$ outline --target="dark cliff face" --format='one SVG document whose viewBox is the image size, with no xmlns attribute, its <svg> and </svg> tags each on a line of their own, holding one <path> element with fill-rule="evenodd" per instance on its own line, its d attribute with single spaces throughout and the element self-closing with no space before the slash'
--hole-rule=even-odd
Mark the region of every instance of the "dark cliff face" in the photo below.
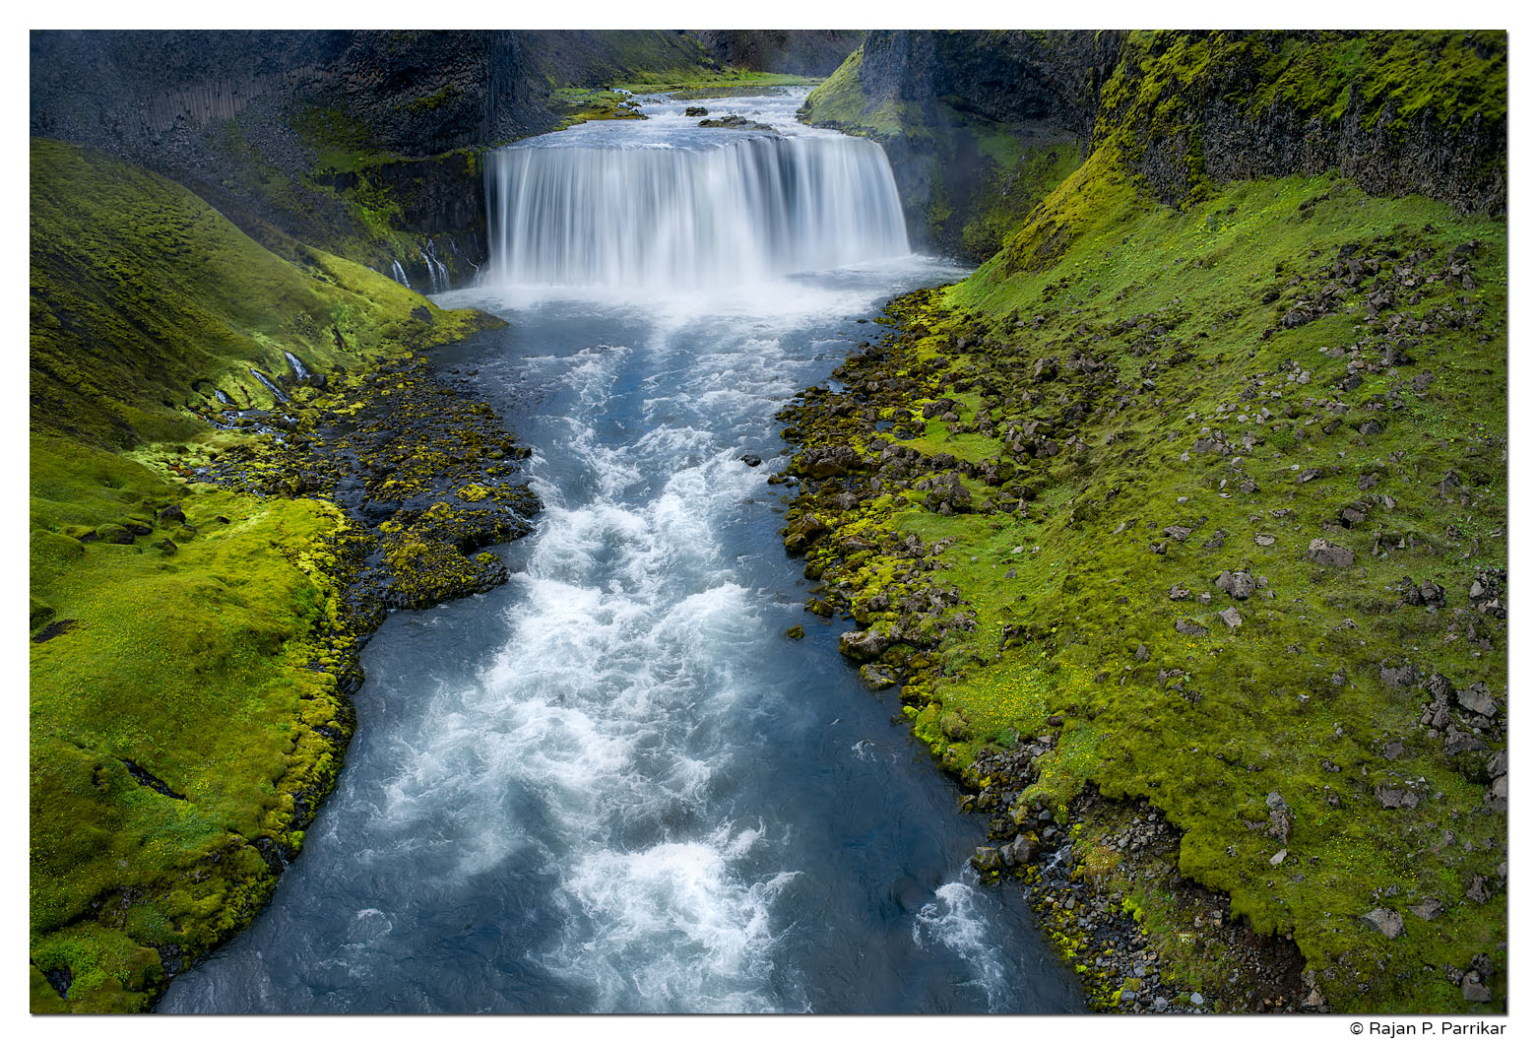
<svg viewBox="0 0 1536 1043">
<path fill-rule="evenodd" d="M 879 139 L 887 149 L 915 238 L 929 247 L 981 259 L 996 238 L 971 239 L 966 227 L 991 206 L 1007 178 L 984 146 L 989 135 L 1014 134 L 1028 151 L 1030 139 L 1076 140 L 1083 152 L 1109 145 L 1160 200 L 1174 205 L 1231 180 L 1337 170 L 1374 195 L 1424 194 L 1468 212 L 1502 213 L 1506 189 L 1505 40 L 1503 33 L 1315 32 L 988 32 L 871 31 L 858 54 L 809 100 L 809 119 Z"/>
<path fill-rule="evenodd" d="M 520 35 L 509 32 L 434 31 L 430 32 L 125 31 L 121 32 L 33 32 L 32 39 L 31 127 L 34 135 L 67 139 L 135 157 L 154 156 L 173 137 L 258 108 L 310 105 L 337 111 L 366 131 L 368 147 L 409 157 L 429 156 L 544 128 L 552 121 L 534 91 Z"/>
<path fill-rule="evenodd" d="M 1115 138 L 1163 202 L 1177 203 L 1196 191 L 1202 178 L 1215 182 L 1336 170 L 1376 196 L 1416 193 L 1444 201 L 1463 212 L 1502 214 L 1506 205 L 1507 123 L 1503 99 L 1505 40 L 1502 33 L 1373 33 L 1250 33 L 1158 34 L 1130 49 L 1118 73 L 1129 87 L 1193 61 L 1210 60 L 1210 67 L 1171 99 L 1158 94 L 1156 113 L 1144 99 L 1106 103 L 1098 122 L 1094 144 Z M 1431 78 L 1437 69 L 1448 79 L 1443 90 L 1424 86 L 1431 98 L 1413 99 L 1411 84 Z M 1349 61 L 1359 69 L 1353 77 L 1342 76 L 1332 64 Z M 1466 73 L 1457 80 L 1447 70 L 1464 61 Z M 1313 52 L 1304 58 L 1287 56 L 1303 47 Z"/>
<path fill-rule="evenodd" d="M 864 45 L 863 82 L 871 99 L 899 99 L 927 108 L 937 101 L 959 112 L 998 122 L 1050 121 L 1085 136 L 1092 130 L 1098 90 L 1118 56 L 1120 34 L 1087 32 L 963 31 L 879 31 L 869 33 Z"/>
<path fill-rule="evenodd" d="M 1093 128 L 1099 88 L 1117 59 L 1121 34 L 1085 32 L 967 31 L 897 31 L 868 32 L 858 55 L 809 100 L 808 115 L 812 122 L 872 136 L 884 145 L 908 216 L 909 234 L 920 247 L 980 261 L 996 250 L 1003 237 L 1074 163 L 1072 157 L 1081 157 Z"/>
<path fill-rule="evenodd" d="M 722 64 L 758 71 L 768 71 L 810 76 L 829 76 L 859 44 L 865 35 L 864 30 L 699 30 L 695 33 L 707 51 Z"/>
<path fill-rule="evenodd" d="M 452 242 L 433 243 L 458 277 L 485 259 L 483 198 L 476 164 L 446 154 L 545 131 L 556 123 L 526 55 L 526 41 L 511 32 L 403 32 L 136 31 L 130 32 L 37 32 L 32 35 L 31 133 L 94 146 L 171 177 L 197 192 L 253 237 L 281 253 L 284 235 L 346 254 L 386 271 L 394 259 L 427 280 L 421 253 L 432 236 L 452 235 Z M 376 242 L 364 208 L 393 207 L 389 219 L 398 241 Z"/>
</svg>

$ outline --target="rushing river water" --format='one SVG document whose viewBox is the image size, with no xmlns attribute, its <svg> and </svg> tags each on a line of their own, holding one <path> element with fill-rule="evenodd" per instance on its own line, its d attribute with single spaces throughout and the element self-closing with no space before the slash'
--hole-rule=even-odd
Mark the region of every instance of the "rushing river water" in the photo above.
<svg viewBox="0 0 1536 1043">
<path fill-rule="evenodd" d="M 1082 1009 L 1077 989 L 1034 932 L 1017 888 L 982 888 L 966 863 L 986 824 L 953 811 L 957 790 L 900 722 L 897 697 L 864 690 L 835 650 L 843 627 L 802 612 L 808 585 L 780 547 L 780 491 L 763 480 L 783 463 L 775 413 L 799 388 L 824 380 L 892 294 L 964 274 L 906 251 L 886 227 L 862 226 L 863 262 L 813 274 L 785 274 L 844 245 L 786 242 L 780 232 L 848 234 L 829 214 L 854 203 L 882 213 L 884 186 L 803 184 L 812 167 L 890 173 L 867 152 L 839 160 L 832 136 L 799 130 L 806 142 L 766 145 L 700 137 L 677 103 L 657 104 L 651 122 L 592 124 L 512 152 L 569 149 L 540 169 L 578 182 L 581 153 L 638 148 L 658 180 L 611 219 L 658 228 L 652 208 L 716 191 L 782 208 L 772 222 L 722 206 L 698 225 L 709 264 L 684 258 L 674 241 L 624 244 L 635 264 L 667 264 L 628 277 L 583 245 L 550 270 L 533 258 L 498 257 L 499 277 L 542 275 L 543 286 L 497 283 L 436 298 L 501 314 L 511 325 L 443 352 L 441 368 L 470 377 L 535 452 L 530 476 L 547 506 L 534 535 L 504 550 L 515 576 L 500 590 L 423 612 L 393 614 L 367 649 L 357 731 L 338 787 L 256 925 L 174 983 L 158 1009 L 176 1012 L 555 1012 L 578 1011 L 1056 1012 Z M 796 96 L 702 103 L 792 128 Z M 623 190 L 624 157 L 608 155 L 599 181 Z M 549 157 L 521 155 L 492 168 L 493 194 L 509 163 L 538 166 Z M 545 206 L 579 205 L 580 194 L 546 187 Z M 731 180 L 744 168 L 764 177 L 754 188 Z M 558 234 L 548 213 L 533 239 Z M 800 643 L 783 636 L 797 622 L 808 632 Z"/>
</svg>

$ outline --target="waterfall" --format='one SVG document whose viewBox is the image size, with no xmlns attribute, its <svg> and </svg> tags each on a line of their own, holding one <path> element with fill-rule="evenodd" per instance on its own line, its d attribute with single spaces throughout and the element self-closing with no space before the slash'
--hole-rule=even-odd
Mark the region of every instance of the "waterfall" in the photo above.
<svg viewBox="0 0 1536 1043">
<path fill-rule="evenodd" d="M 491 153 L 486 168 L 491 240 L 489 283 L 685 287 L 741 283 L 909 254 L 905 223 L 889 164 L 880 146 L 864 139 L 829 136 L 732 136 L 728 141 L 691 146 L 610 147 L 521 145 Z"/>
<path fill-rule="evenodd" d="M 252 367 L 249 372 L 271 393 L 278 403 L 287 403 L 289 398 L 269 377 Z"/>
<path fill-rule="evenodd" d="M 411 288 L 409 282 L 403 269 L 398 260 L 392 260 L 392 275 L 395 281 L 403 285 L 407 288 Z"/>
<path fill-rule="evenodd" d="M 435 255 L 430 249 L 430 241 L 427 249 L 419 252 L 427 270 L 432 294 L 450 289 L 450 281 L 448 269 Z"/>
<path fill-rule="evenodd" d="M 297 380 L 301 382 L 308 380 L 309 376 L 309 372 L 301 360 L 291 353 L 285 351 L 284 354 L 292 369 Z"/>
</svg>

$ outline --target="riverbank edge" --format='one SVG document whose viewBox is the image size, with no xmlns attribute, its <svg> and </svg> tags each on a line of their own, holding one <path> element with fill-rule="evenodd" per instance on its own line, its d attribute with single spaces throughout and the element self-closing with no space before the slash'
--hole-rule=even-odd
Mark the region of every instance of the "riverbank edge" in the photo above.
<svg viewBox="0 0 1536 1043">
<path fill-rule="evenodd" d="M 954 653 L 953 639 L 977 628 L 968 593 L 943 577 L 953 537 L 927 543 L 894 523 L 894 507 L 921 507 L 940 517 L 969 512 L 985 494 L 998 491 L 978 508 L 1029 514 L 1038 486 L 1018 480 L 1005 455 L 976 461 L 975 445 L 957 446 L 948 458 L 935 443 L 998 435 L 970 395 L 944 398 L 921 388 L 925 370 L 947 371 L 948 359 L 920 356 L 912 342 L 926 337 L 964 358 L 967 319 L 945 302 L 943 289 L 898 296 L 881 321 L 892 329 L 879 343 L 863 342 L 825 386 L 808 389 L 780 414 L 794 455 L 788 468 L 769 482 L 799 486 L 783 531 L 788 553 L 807 556 L 806 578 L 826 581 L 805 604 L 816 615 L 852 620 L 860 629 L 843 634 L 839 648 L 870 688 L 901 686 L 904 713 L 942 766 L 970 791 L 961 810 L 993 810 L 992 845 L 978 850 L 972 862 L 989 882 L 1021 877 L 1053 949 L 1080 975 L 1094 1010 L 1180 1012 L 1335 1011 L 1289 931 L 1255 931 L 1222 890 L 1203 887 L 1179 873 L 1183 832 L 1143 799 L 1101 797 L 1093 781 L 1062 794 L 1059 781 L 1026 797 L 1045 759 L 1057 759 L 1063 717 L 1051 712 L 1036 736 L 1013 733 L 1013 752 L 995 747 L 934 694 L 937 687 L 960 684 L 980 665 Z M 1469 1006 L 1498 998 L 1503 945 L 1476 956 L 1465 971 L 1450 963 L 1423 971 L 1448 977 Z M 1268 827 L 1283 840 L 1293 824 L 1290 808 L 1271 794 Z M 1053 456 L 1064 431 L 1043 427 L 1030 455 Z M 1002 648 L 1050 637 L 1022 626 L 1005 630 Z M 1368 986 L 1386 984 L 1385 975 L 1364 985 L 1343 1009 L 1369 1009 Z M 1365 924 L 1386 920 L 1386 938 L 1398 936 L 1402 924 L 1379 909 Z M 1072 363 L 1090 377 L 1104 360 L 1074 353 Z M 1481 904 L 1497 893 L 1475 878 L 1468 900 Z M 1498 814 L 1503 806 L 1494 786 L 1478 811 Z M 1036 367 L 1035 380 L 1055 379 L 1056 357 Z M 1150 895 L 1160 883 L 1171 896 L 1152 914 Z M 882 486 L 867 475 L 893 469 L 902 480 Z M 1375 796 L 1389 809 L 1396 804 L 1378 785 Z M 894 443 L 871 435 L 870 428 L 894 434 Z M 1432 920 L 1440 903 L 1418 913 Z M 1048 515 L 1064 505 L 1040 504 Z"/>
<path fill-rule="evenodd" d="M 961 744 L 971 736 L 957 714 L 932 714 L 935 685 L 964 682 L 964 672 L 947 671 L 941 658 L 948 638 L 975 628 L 964 591 L 944 583 L 942 557 L 954 541 L 923 542 L 901 532 L 889 512 L 881 519 L 828 515 L 826 496 L 838 507 L 853 508 L 858 501 L 835 486 L 859 467 L 863 438 L 828 441 L 822 434 L 849 411 L 826 387 L 806 388 L 779 416 L 793 457 L 787 469 L 768 478 L 770 485 L 797 487 L 782 531 L 787 554 L 803 557 L 820 540 L 854 554 L 832 570 L 865 579 L 876 594 L 859 602 L 831 585 L 817 588 L 804 607 L 815 616 L 848 620 L 861 629 L 842 634 L 839 651 L 872 691 L 896 687 L 911 734 L 929 748 L 937 764 L 964 789 L 956 813 L 990 813 L 989 845 L 978 848 L 969 861 L 988 886 L 1022 886 L 1042 940 L 1081 983 L 1090 1010 L 1098 1012 L 1197 1014 L 1207 1013 L 1331 1011 L 1293 940 L 1260 935 L 1232 915 L 1230 897 L 1168 872 L 1176 860 L 1181 831 L 1144 800 L 1109 799 L 1090 783 L 1064 806 L 1040 799 L 1030 801 L 1028 818 L 1018 814 L 1019 798 L 1042 774 L 1036 762 L 1057 748 L 1062 718 L 1052 715 L 1038 736 L 1020 736 L 1012 752 L 989 745 L 967 760 Z M 853 384 L 858 377 L 891 387 L 904 381 L 911 359 L 898 345 L 941 325 L 946 311 L 935 290 L 919 290 L 893 298 L 877 322 L 889 330 L 878 342 L 864 340 L 849 361 L 870 363 L 856 374 L 847 363 L 834 369 L 834 381 Z M 1157 952 L 1196 932 L 1213 948 L 1204 959 L 1234 970 L 1234 981 L 1194 985 Z M 1178 892 L 1176 922 L 1152 930 L 1130 890 L 1130 881 L 1140 874 L 1172 879 Z M 878 638 L 870 607 L 916 607 L 929 613 L 918 631 L 893 629 L 887 638 Z M 970 498 L 961 487 L 931 481 L 926 505 L 948 514 Z M 942 416 L 915 395 L 878 411 L 879 422 L 891 429 L 890 415 Z M 1129 856 L 1112 874 L 1091 862 L 1094 846 L 1108 840 Z M 826 579 L 830 564 L 812 558 L 803 571 L 809 581 Z M 921 439 L 916 426 L 897 435 Z M 902 666 L 890 665 L 886 653 L 894 650 Z M 996 471 L 983 477 L 991 485 L 1001 484 Z"/>
<path fill-rule="evenodd" d="M 540 505 L 525 483 L 516 482 L 517 463 L 531 455 L 482 401 L 435 372 L 427 355 L 410 353 L 373 359 L 354 370 L 280 377 L 273 385 L 287 399 L 270 410 L 226 410 L 205 416 L 210 425 L 205 443 L 145 446 L 132 457 L 183 492 L 160 507 L 163 532 L 139 537 L 151 554 L 171 560 L 199 532 L 232 522 L 195 507 L 214 490 L 257 504 L 279 501 L 320 515 L 324 529 L 302 546 L 274 545 L 273 553 L 295 556 L 324 607 L 308 631 L 285 643 L 272 662 L 281 669 L 304 672 L 311 680 L 302 715 L 291 723 L 302 732 L 301 755 L 274 783 L 279 811 L 267 817 L 260 835 L 231 834 L 223 845 L 201 854 L 199 865 L 225 878 L 229 888 L 200 921 L 182 920 L 178 933 L 197 942 L 148 945 L 131 980 L 98 982 L 106 991 L 65 999 L 76 976 L 68 964 L 33 966 L 32 1013 L 151 1010 L 177 975 L 196 965 L 251 924 L 269 902 L 285 869 L 302 852 L 304 835 L 337 784 L 358 718 L 351 697 L 365 681 L 360 654 L 391 610 L 424 608 L 486 592 L 511 578 L 498 555 L 485 549 L 529 535 Z M 336 487 L 374 471 L 390 475 L 383 511 L 375 501 L 347 502 Z M 129 888 L 101 914 L 126 927 L 136 908 L 166 897 Z M 358 429 L 377 435 L 375 451 L 358 451 Z M 144 773 L 139 784 L 179 798 L 159 779 Z M 442 465 L 451 448 L 459 466 Z"/>
</svg>

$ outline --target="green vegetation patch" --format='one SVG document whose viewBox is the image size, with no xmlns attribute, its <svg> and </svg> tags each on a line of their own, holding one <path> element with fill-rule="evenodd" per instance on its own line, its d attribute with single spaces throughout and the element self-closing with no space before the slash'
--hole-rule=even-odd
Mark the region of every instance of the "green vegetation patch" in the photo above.
<svg viewBox="0 0 1536 1043">
<path fill-rule="evenodd" d="M 351 726 L 351 712 L 325 664 L 335 654 L 324 638 L 339 614 L 334 546 L 347 526 L 336 509 L 316 501 L 262 500 L 202 486 L 188 487 L 115 454 L 48 437 L 33 437 L 31 595 L 50 609 L 53 622 L 34 630 L 31 647 L 31 916 L 33 968 L 62 985 L 72 1011 L 140 1010 L 167 976 L 250 919 L 277 880 L 267 859 L 297 854 L 309 814 L 331 785 Z M 122 521 L 151 530 L 124 543 L 72 538 L 64 533 Z"/>
<path fill-rule="evenodd" d="M 1330 176 L 1232 183 L 1182 211 L 1143 198 L 1108 147 L 1063 182 L 1000 254 L 960 285 L 893 303 L 896 333 L 843 366 L 844 394 L 813 395 L 789 411 L 803 493 L 788 515 L 823 601 L 862 627 L 844 646 L 859 661 L 871 654 L 899 681 L 917 732 L 953 770 L 1043 730 L 1055 736 L 1022 800 L 1063 809 L 1090 784 L 1111 798 L 1143 798 L 1179 829 L 1178 873 L 1224 894 L 1247 930 L 1293 938 L 1332 1010 L 1486 1010 L 1504 1002 L 1506 819 L 1502 786 L 1508 633 L 1499 599 L 1507 558 L 1505 226 L 1416 197 L 1375 199 Z M 1179 940 L 1153 889 L 1141 889 L 1150 937 L 1170 953 Z M 815 466 L 840 445 L 858 446 L 859 460 L 827 482 Z M 947 399 L 960 407 L 938 424 L 923 405 Z"/>
<path fill-rule="evenodd" d="M 298 246 L 303 263 L 291 263 L 260 246 L 186 189 L 147 171 L 75 146 L 34 138 L 31 174 L 31 313 L 32 417 L 44 429 L 110 445 L 186 438 L 199 428 L 187 409 L 211 406 L 220 390 L 241 406 L 269 406 L 272 395 L 251 370 L 274 376 L 289 370 L 284 352 L 293 352 L 313 371 L 354 364 L 396 347 L 422 348 L 447 342 L 497 321 L 476 311 L 446 311 L 391 280 L 350 261 Z"/>
</svg>

